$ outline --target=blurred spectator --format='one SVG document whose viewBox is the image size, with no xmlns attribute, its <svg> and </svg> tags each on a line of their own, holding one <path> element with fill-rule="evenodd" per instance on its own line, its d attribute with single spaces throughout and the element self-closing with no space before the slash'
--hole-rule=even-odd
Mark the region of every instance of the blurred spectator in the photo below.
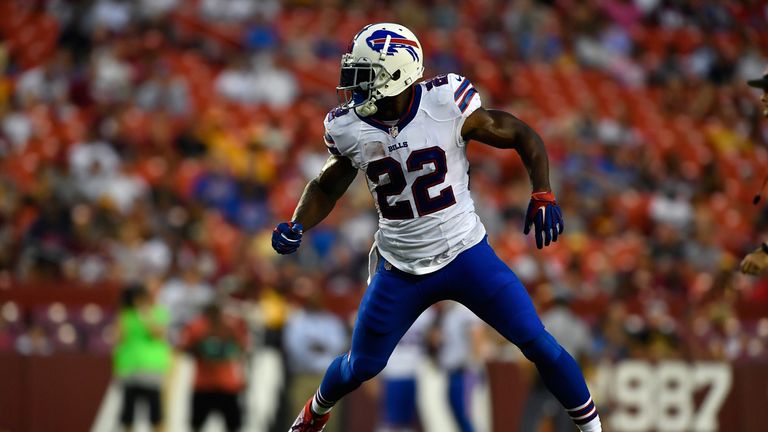
<svg viewBox="0 0 768 432">
<path fill-rule="evenodd" d="M 381 417 L 379 432 L 412 432 L 418 429 L 417 390 L 417 378 L 426 358 L 428 338 L 433 327 L 436 313 L 431 307 L 421 314 L 399 341 L 381 374 L 383 391 L 382 401 L 383 413 Z"/>
<path fill-rule="evenodd" d="M 16 350 L 23 355 L 34 355 L 43 356 L 53 354 L 53 347 L 49 337 L 42 325 L 35 323 L 27 328 L 16 340 Z"/>
<path fill-rule="evenodd" d="M 180 77 L 173 75 L 166 65 L 158 64 L 153 71 L 151 76 L 140 85 L 136 90 L 135 99 L 137 107 L 150 111 L 163 110 L 175 115 L 183 115 L 189 112 L 191 103 L 187 81 Z"/>
<path fill-rule="evenodd" d="M 143 231 L 142 227 L 135 223 L 127 222 L 119 228 L 120 233 L 117 241 L 113 243 L 111 254 L 115 265 L 115 269 L 121 280 L 127 282 L 133 282 L 143 280 L 150 277 L 163 277 L 170 268 L 172 258 L 170 248 L 162 238 L 149 238 Z"/>
<path fill-rule="evenodd" d="M 640 144 L 640 139 L 635 129 L 631 123 L 631 119 L 628 111 L 626 107 L 622 107 L 619 113 L 616 117 L 605 117 L 598 122 L 597 129 L 597 137 L 600 142 L 608 145 L 617 146 L 635 146 Z"/>
<path fill-rule="evenodd" d="M 1 131 L 0 138 L 0 156 L 22 151 L 31 138 L 33 133 L 32 124 L 29 118 L 18 106 L 16 102 L 17 98 L 12 98 L 9 110 L 4 113 L 0 126 Z"/>
<path fill-rule="evenodd" d="M 194 197 L 205 205 L 216 208 L 223 212 L 235 207 L 238 199 L 239 189 L 237 180 L 228 168 L 223 160 L 219 158 L 211 158 L 208 162 L 209 171 L 203 173 L 196 179 L 193 187 L 194 193 Z"/>
<path fill-rule="evenodd" d="M 227 217 L 228 221 L 242 230 L 247 233 L 254 233 L 271 222 L 271 213 L 265 201 L 265 193 L 262 188 L 251 182 L 239 185 L 241 190 L 231 208 L 224 209 Z"/>
<path fill-rule="evenodd" d="M 685 247 L 685 261 L 698 271 L 703 272 L 716 268 L 720 265 L 723 257 L 723 252 L 717 244 L 713 226 L 702 226 L 696 228 L 694 237 L 692 241 L 686 242 Z"/>
<path fill-rule="evenodd" d="M 97 0 L 92 10 L 92 18 L 94 26 L 99 27 L 105 27 L 113 31 L 119 32 L 125 29 L 130 23 L 132 17 L 134 5 L 130 0 Z"/>
<path fill-rule="evenodd" d="M 593 337 L 596 356 L 599 361 L 616 362 L 624 359 L 628 357 L 628 334 L 625 327 L 630 324 L 625 307 L 621 303 L 611 307 L 606 314 L 597 325 L 597 332 Z"/>
<path fill-rule="evenodd" d="M 85 198 L 93 202 L 105 197 L 109 186 L 120 169 L 120 158 L 115 150 L 107 143 L 99 139 L 94 132 L 88 141 L 74 145 L 69 154 L 69 168 L 76 191 Z"/>
<path fill-rule="evenodd" d="M 255 103 L 260 97 L 256 83 L 256 77 L 249 64 L 249 59 L 243 55 L 232 59 L 226 69 L 220 73 L 216 80 L 215 85 L 218 94 L 231 101 L 245 103 Z"/>
<path fill-rule="evenodd" d="M 243 419 L 243 408 L 239 397 L 246 384 L 244 370 L 246 361 L 245 354 L 248 348 L 247 331 L 244 324 L 225 314 L 220 303 L 215 301 L 205 306 L 202 315 L 184 327 L 179 346 L 193 356 L 196 365 L 191 408 L 191 427 L 194 432 L 201 431 L 209 415 L 214 412 L 222 415 L 228 432 L 235 432 L 241 430 Z"/>
<path fill-rule="evenodd" d="M 69 212 L 55 199 L 48 199 L 40 207 L 40 214 L 30 225 L 25 235 L 20 260 L 20 272 L 23 278 L 35 276 L 52 277 L 60 276 L 65 262 L 70 259 L 73 245 L 73 229 L 72 222 Z"/>
<path fill-rule="evenodd" d="M 108 180 L 103 186 L 101 198 L 108 204 L 114 207 L 120 213 L 124 215 L 130 213 L 139 202 L 146 197 L 148 189 L 146 182 L 140 176 L 130 173 L 124 166 L 123 168 Z"/>
<path fill-rule="evenodd" d="M 22 107 L 27 107 L 39 102 L 46 103 L 51 103 L 65 99 L 69 89 L 69 71 L 72 67 L 68 53 L 61 51 L 47 59 L 42 65 L 26 70 L 18 77 L 16 91 L 16 96 L 19 100 Z"/>
<path fill-rule="evenodd" d="M 158 19 L 177 8 L 181 0 L 140 0 L 138 7 L 143 17 L 151 20 L 154 19 Z"/>
<path fill-rule="evenodd" d="M 159 302 L 170 311 L 170 332 L 172 340 L 177 340 L 183 328 L 202 312 L 204 306 L 212 301 L 214 294 L 212 286 L 202 278 L 201 272 L 196 263 L 189 263 L 182 268 L 180 276 L 171 276 L 162 287 L 159 294 Z"/>
<path fill-rule="evenodd" d="M 131 82 L 133 75 L 130 64 L 121 57 L 117 44 L 102 44 L 93 53 L 91 58 L 92 78 L 92 83 L 88 84 L 91 90 L 91 96 L 98 102 L 105 104 L 118 103 L 129 99 L 132 89 Z"/>
<path fill-rule="evenodd" d="M 14 338 L 7 322 L 3 314 L 0 313 L 0 351 L 7 352 L 12 351 L 14 347 Z"/>
<path fill-rule="evenodd" d="M 244 0 L 200 0 L 200 10 L 206 19 L 214 21 L 243 21 L 248 19 L 256 12 L 257 6 L 260 1 Z"/>
<path fill-rule="evenodd" d="M 682 192 L 675 191 L 673 185 L 665 185 L 662 191 L 653 196 L 650 203 L 650 214 L 653 220 L 662 224 L 667 224 L 677 230 L 684 232 L 688 230 L 694 214 L 692 205 Z"/>
<path fill-rule="evenodd" d="M 161 388 L 165 375 L 169 370 L 171 359 L 171 348 L 167 341 L 168 310 L 157 304 L 143 285 L 131 285 L 123 289 L 120 314 L 118 320 L 118 340 L 114 352 L 114 371 L 122 385 L 123 397 L 120 419 L 121 426 L 127 431 L 133 427 L 137 403 L 142 403 L 148 406 L 150 422 L 156 431 L 160 431 L 163 420 L 161 397 Z"/>
<path fill-rule="evenodd" d="M 485 323 L 463 305 L 455 302 L 448 302 L 438 319 L 440 331 L 438 358 L 439 367 L 447 374 L 448 386 L 447 395 L 452 414 L 460 432 L 471 432 L 475 430 L 472 419 L 471 406 L 472 382 L 476 381 L 477 367 L 483 364 L 488 355 L 488 346 Z"/>
<path fill-rule="evenodd" d="M 293 292 L 304 303 L 288 317 L 284 331 L 284 343 L 291 379 L 289 383 L 290 412 L 299 412 L 306 402 L 306 395 L 316 391 L 330 362 L 347 348 L 347 332 L 343 323 L 338 317 L 323 309 L 321 293 L 313 280 L 302 277 L 293 282 Z M 340 430 L 338 424 L 331 421 L 326 428 L 329 432 Z"/>
<path fill-rule="evenodd" d="M 278 36 L 277 29 L 272 25 L 270 21 L 263 22 L 260 20 L 250 25 L 245 34 L 244 40 L 245 46 L 251 50 L 262 49 L 272 49 L 277 47 L 279 41 Z M 263 2 L 264 5 L 270 2 Z"/>
<path fill-rule="evenodd" d="M 284 108 L 293 102 L 297 96 L 298 90 L 294 77 L 286 70 L 278 68 L 275 63 L 274 55 L 268 52 L 262 52 L 252 58 L 242 57 L 234 59 L 227 68 L 218 77 L 215 86 L 220 95 L 231 101 L 248 104 L 262 103 L 275 108 Z"/>
</svg>

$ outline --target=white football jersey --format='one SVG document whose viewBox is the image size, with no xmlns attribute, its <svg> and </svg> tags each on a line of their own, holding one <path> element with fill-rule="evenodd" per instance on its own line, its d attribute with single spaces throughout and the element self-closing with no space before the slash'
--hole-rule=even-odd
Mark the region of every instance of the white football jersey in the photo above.
<svg viewBox="0 0 768 432">
<path fill-rule="evenodd" d="M 331 153 L 349 158 L 354 166 L 364 172 L 379 214 L 379 229 L 375 236 L 374 250 L 399 269 L 414 274 L 425 274 L 438 270 L 453 260 L 460 252 L 473 246 L 485 237 L 485 229 L 475 212 L 474 204 L 469 191 L 469 163 L 466 156 L 466 144 L 461 135 L 461 129 L 466 118 L 481 105 L 480 96 L 468 80 L 456 74 L 447 74 L 415 85 L 411 104 L 404 117 L 395 123 L 387 124 L 371 118 L 359 116 L 354 110 L 333 110 L 325 119 L 325 142 Z"/>
</svg>

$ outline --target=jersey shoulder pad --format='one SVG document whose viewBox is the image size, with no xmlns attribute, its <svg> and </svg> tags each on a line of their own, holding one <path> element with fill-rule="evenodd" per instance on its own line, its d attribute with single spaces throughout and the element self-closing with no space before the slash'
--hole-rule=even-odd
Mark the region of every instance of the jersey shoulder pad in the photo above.
<svg viewBox="0 0 768 432">
<path fill-rule="evenodd" d="M 337 107 L 330 111 L 326 116 L 324 120 L 324 142 L 330 153 L 336 155 L 342 155 L 347 145 L 351 131 L 350 127 L 354 124 L 357 119 L 356 115 L 348 109 L 344 109 Z"/>
<path fill-rule="evenodd" d="M 466 78 L 460 75 L 453 73 L 439 75 L 424 82 L 425 89 L 428 93 L 433 93 L 433 98 L 437 104 L 448 108 L 451 114 L 466 117 L 481 105 L 479 94 L 470 81 Z"/>
</svg>

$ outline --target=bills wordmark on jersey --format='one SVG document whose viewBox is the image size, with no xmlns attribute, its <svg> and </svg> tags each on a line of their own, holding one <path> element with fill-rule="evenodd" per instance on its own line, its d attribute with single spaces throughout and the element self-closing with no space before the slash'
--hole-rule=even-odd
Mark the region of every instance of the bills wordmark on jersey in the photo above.
<svg viewBox="0 0 768 432">
<path fill-rule="evenodd" d="M 404 148 L 408 148 L 408 142 L 406 141 L 388 146 L 388 151 L 391 152 Z"/>
</svg>

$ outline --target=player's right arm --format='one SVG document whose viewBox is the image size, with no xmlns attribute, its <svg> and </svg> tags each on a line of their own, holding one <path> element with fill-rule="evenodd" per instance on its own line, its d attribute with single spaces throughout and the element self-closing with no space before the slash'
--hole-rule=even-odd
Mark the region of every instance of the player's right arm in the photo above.
<svg viewBox="0 0 768 432">
<path fill-rule="evenodd" d="M 357 169 L 353 166 L 348 158 L 344 156 L 331 155 L 317 177 L 307 184 L 295 210 L 292 220 L 302 225 L 306 231 L 313 227 L 323 220 L 330 213 L 338 199 L 345 193 L 357 174 Z"/>
<path fill-rule="evenodd" d="M 318 175 L 307 184 L 295 210 L 291 221 L 281 223 L 274 229 L 272 239 L 272 246 L 279 254 L 289 254 L 295 252 L 299 247 L 303 231 L 315 226 L 328 216 L 338 200 L 345 193 L 357 174 L 357 170 L 346 156 L 332 154 L 328 159 Z"/>
</svg>

